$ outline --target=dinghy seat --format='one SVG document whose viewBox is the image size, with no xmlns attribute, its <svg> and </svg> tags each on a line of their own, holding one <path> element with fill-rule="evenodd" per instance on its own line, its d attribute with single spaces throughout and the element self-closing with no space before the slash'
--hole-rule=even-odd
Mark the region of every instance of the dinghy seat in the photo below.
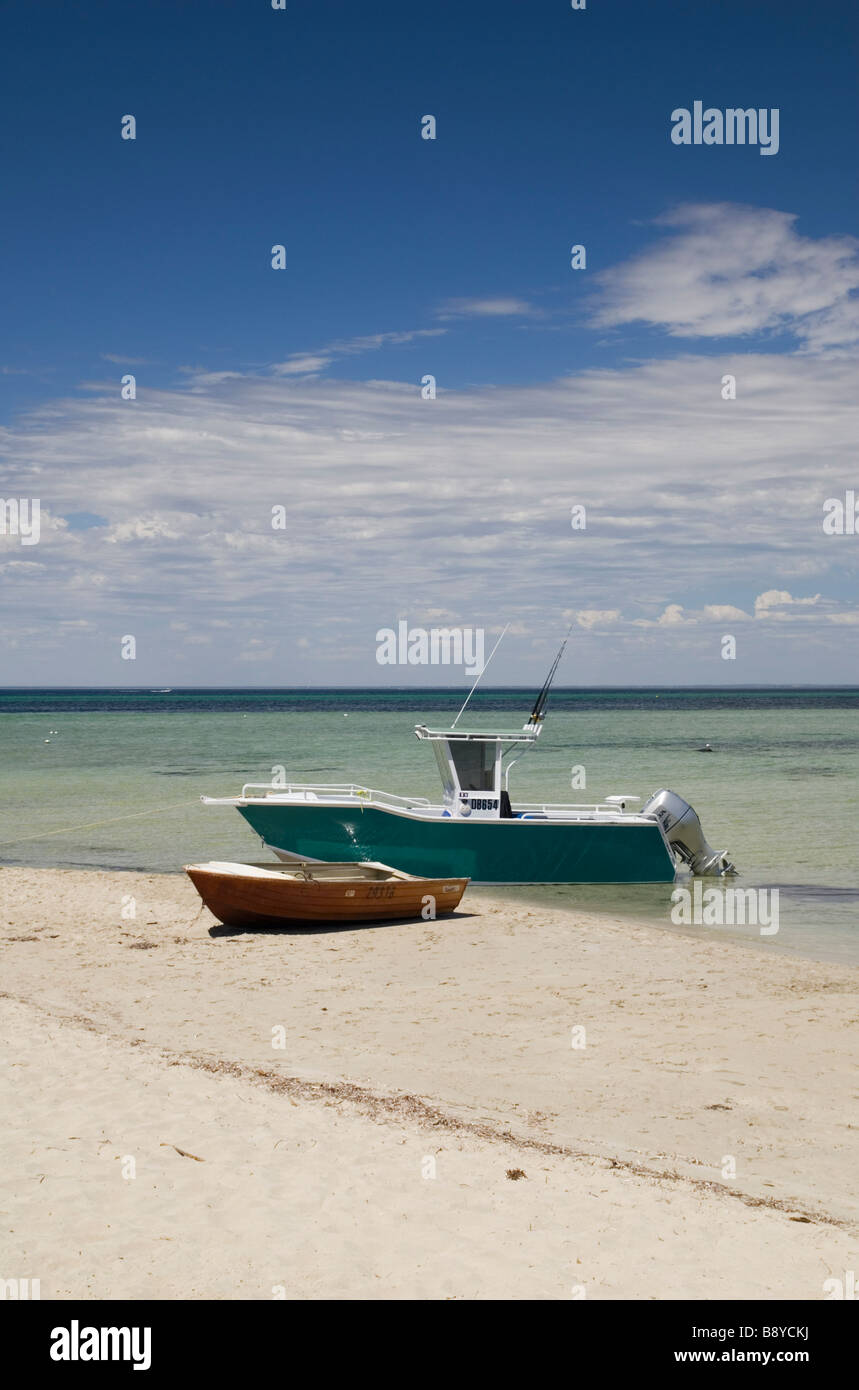
<svg viewBox="0 0 859 1390">
<path fill-rule="evenodd" d="M 243 877 L 274 878 L 279 879 L 284 876 L 283 872 L 277 865 L 267 868 L 257 865 L 223 861 L 209 861 L 193 866 L 202 870 L 226 875 L 230 874 Z"/>
</svg>

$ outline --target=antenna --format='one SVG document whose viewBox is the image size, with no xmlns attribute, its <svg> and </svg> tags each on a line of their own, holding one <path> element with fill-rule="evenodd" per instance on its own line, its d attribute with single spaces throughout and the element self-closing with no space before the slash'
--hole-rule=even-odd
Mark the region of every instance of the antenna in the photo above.
<svg viewBox="0 0 859 1390">
<path fill-rule="evenodd" d="M 492 659 L 499 645 L 509 628 L 510 624 L 509 621 L 505 626 L 486 662 L 485 662 L 466 699 L 451 727 L 455 728 Z"/>
<path fill-rule="evenodd" d="M 538 727 L 544 718 L 544 710 L 548 695 L 569 638 L 573 625 L 571 624 L 540 691 L 537 696 L 532 710 L 524 729 L 527 729 L 532 726 Z"/>
</svg>

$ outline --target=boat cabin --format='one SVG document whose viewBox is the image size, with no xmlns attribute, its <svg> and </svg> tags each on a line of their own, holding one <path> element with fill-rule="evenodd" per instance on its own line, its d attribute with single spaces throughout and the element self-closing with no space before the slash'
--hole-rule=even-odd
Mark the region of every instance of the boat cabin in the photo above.
<svg viewBox="0 0 859 1390">
<path fill-rule="evenodd" d="M 415 732 L 418 739 L 431 742 L 442 782 L 445 814 L 484 820 L 506 819 L 513 816 L 507 786 L 509 770 L 516 758 L 511 758 L 503 768 L 503 758 L 517 745 L 532 745 L 536 740 L 542 726 L 538 724 L 514 733 L 498 733 L 452 729 L 432 730 L 423 725 L 416 726 Z"/>
</svg>

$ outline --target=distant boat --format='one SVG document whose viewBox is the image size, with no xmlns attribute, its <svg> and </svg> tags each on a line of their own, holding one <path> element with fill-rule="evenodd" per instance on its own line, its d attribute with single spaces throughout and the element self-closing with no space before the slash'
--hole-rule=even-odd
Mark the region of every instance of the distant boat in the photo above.
<svg viewBox="0 0 859 1390">
<path fill-rule="evenodd" d="M 244 864 L 214 861 L 184 867 L 208 909 L 225 925 L 240 927 L 260 927 L 319 922 L 362 922 L 418 917 L 430 906 L 432 917 L 452 912 L 459 904 L 468 883 L 467 878 L 441 880 L 411 876 L 378 863 L 338 863 Z"/>
<path fill-rule="evenodd" d="M 172 688 L 166 688 L 160 689 L 150 690 L 149 693 L 172 693 Z"/>
<path fill-rule="evenodd" d="M 703 747 L 699 748 L 695 751 L 707 753 L 714 752 L 710 744 L 706 743 Z"/>
</svg>

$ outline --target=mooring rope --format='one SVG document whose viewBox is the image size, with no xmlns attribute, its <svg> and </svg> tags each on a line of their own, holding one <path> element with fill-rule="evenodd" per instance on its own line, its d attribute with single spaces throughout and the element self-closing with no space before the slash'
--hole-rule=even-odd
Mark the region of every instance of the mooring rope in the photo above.
<svg viewBox="0 0 859 1390">
<path fill-rule="evenodd" d="M 166 807 L 156 808 L 143 812 L 127 814 L 98 821 L 71 826 L 37 834 L 20 837 L 10 840 L 0 842 L 0 847 L 20 843 L 26 841 L 39 839 L 107 825 L 129 819 L 133 819 L 166 812 L 190 805 L 199 804 L 199 796 L 190 800 L 172 804 Z"/>
</svg>

